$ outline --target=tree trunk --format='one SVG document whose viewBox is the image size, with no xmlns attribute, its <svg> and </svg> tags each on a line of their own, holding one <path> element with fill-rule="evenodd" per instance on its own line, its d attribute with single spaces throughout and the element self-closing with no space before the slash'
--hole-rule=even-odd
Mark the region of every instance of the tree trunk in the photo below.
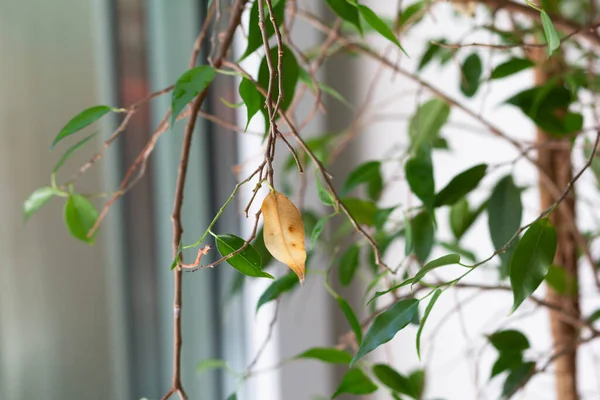
<svg viewBox="0 0 600 400">
<path fill-rule="evenodd" d="M 551 331 L 553 338 L 554 354 L 561 354 L 555 359 L 556 400 L 578 400 L 577 379 L 577 345 L 579 333 L 577 328 L 565 321 L 564 314 L 576 319 L 580 319 L 579 299 L 577 287 L 577 245 L 575 237 L 571 229 L 572 223 L 568 219 L 575 218 L 575 204 L 573 191 L 552 214 L 550 218 L 557 232 L 558 245 L 554 263 L 565 270 L 568 290 L 562 294 L 548 286 L 546 300 L 550 303 L 557 306 L 559 310 L 550 310 Z M 545 175 L 562 192 L 571 180 L 573 176 L 570 139 L 555 139 L 541 130 L 537 131 L 537 141 L 540 146 L 538 152 L 538 161 L 541 168 L 540 174 Z M 564 65 L 560 53 L 547 60 L 546 49 L 540 49 L 536 57 L 539 61 L 539 65 L 536 70 L 536 84 L 541 85 L 545 84 L 551 77 L 559 75 Z M 552 205 L 557 199 L 555 195 L 544 183 L 544 179 L 540 178 L 540 194 L 541 208 L 545 209 Z"/>
</svg>

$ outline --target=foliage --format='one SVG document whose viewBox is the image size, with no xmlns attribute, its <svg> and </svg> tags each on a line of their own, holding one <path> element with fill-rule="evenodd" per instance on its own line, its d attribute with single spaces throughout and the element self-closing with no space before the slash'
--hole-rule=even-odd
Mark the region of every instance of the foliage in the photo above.
<svg viewBox="0 0 600 400">
<path fill-rule="evenodd" d="M 410 30 L 425 24 L 441 2 L 422 0 L 404 4 L 391 19 L 357 0 L 326 0 L 326 4 L 337 20 L 333 25 L 307 10 L 299 10 L 282 0 L 254 0 L 248 10 L 248 32 L 245 50 L 238 61 L 228 61 L 231 40 L 238 29 L 245 1 L 234 0 L 229 27 L 219 39 L 220 55 L 205 65 L 191 65 L 171 87 L 155 95 L 171 92 L 171 109 L 134 166 L 142 172 L 158 138 L 179 119 L 188 118 L 181 165 L 186 165 L 196 116 L 217 73 L 236 81 L 238 95 L 246 109 L 246 121 L 236 128 L 247 136 L 250 122 L 260 113 L 264 120 L 264 157 L 253 173 L 242 179 L 196 244 L 184 246 L 176 235 L 172 267 L 175 279 L 182 279 L 181 271 L 229 265 L 238 271 L 237 289 L 245 277 L 274 279 L 257 302 L 256 310 L 293 292 L 302 296 L 304 278 L 320 280 L 348 321 L 349 335 L 335 346 L 310 348 L 288 362 L 308 359 L 345 366 L 345 373 L 332 398 L 345 394 L 363 395 L 386 389 L 394 398 L 421 399 L 427 385 L 422 369 L 405 376 L 389 364 L 371 364 L 365 356 L 392 340 L 409 325 L 416 324 L 416 353 L 421 359 L 426 322 L 434 315 L 442 295 L 465 287 L 483 290 L 510 290 L 513 295 L 512 313 L 529 300 L 548 307 L 534 295 L 544 281 L 562 296 L 577 296 L 578 282 L 555 262 L 560 228 L 572 231 L 581 253 L 595 269 L 588 242 L 576 227 L 554 227 L 552 222 L 583 173 L 589 168 L 600 183 L 600 169 L 596 155 L 599 136 L 593 141 L 585 128 L 593 123 L 586 116 L 594 110 L 598 79 L 593 68 L 587 69 L 597 58 L 594 48 L 600 45 L 600 36 L 561 12 L 560 1 L 495 6 L 496 2 L 453 2 L 459 13 L 453 22 L 472 26 L 465 38 L 457 43 L 452 35 L 429 37 L 420 54 L 407 45 Z M 342 89 L 329 86 L 318 80 L 323 62 L 336 57 L 360 57 L 415 82 L 419 88 L 414 111 L 400 135 L 406 139 L 402 148 L 391 148 L 388 155 L 357 164 L 344 176 L 331 177 L 330 167 L 368 122 L 369 99 L 358 108 L 341 95 Z M 561 72 L 516 93 L 500 105 L 522 114 L 549 137 L 536 146 L 562 145 L 573 150 L 582 144 L 586 162 L 563 187 L 554 187 L 553 206 L 524 221 L 523 188 L 519 186 L 515 166 L 521 160 L 541 168 L 530 155 L 533 149 L 520 132 L 505 132 L 472 107 L 474 101 L 485 101 L 486 92 L 520 74 L 555 64 L 562 65 Z M 103 155 L 141 105 L 137 103 L 124 109 L 100 105 L 84 110 L 67 122 L 51 144 L 52 149 L 109 113 L 125 114 L 122 125 L 89 162 L 80 168 L 75 179 L 58 184 L 57 173 L 67 160 L 95 136 L 84 136 L 63 154 L 50 176 L 50 185 L 35 190 L 23 205 L 26 220 L 54 198 L 63 198 L 65 224 L 74 237 L 90 244 L 110 206 L 135 183 L 129 173 L 99 213 L 87 194 L 77 193 L 78 178 Z M 450 147 L 444 135 L 456 113 L 468 116 L 515 150 L 519 157 L 501 164 L 483 160 L 456 174 L 442 187 L 436 168 L 442 156 L 448 158 Z M 486 336 L 499 355 L 491 367 L 490 380 L 505 373 L 502 396 L 510 397 L 523 388 L 534 375 L 547 369 L 527 354 L 531 342 L 517 329 L 504 329 Z M 255 220 L 254 233 L 246 238 L 211 231 L 215 223 L 243 185 L 251 186 L 253 195 L 245 207 L 246 218 L 262 186 L 268 190 Z M 340 102 L 353 117 L 345 130 L 305 137 L 307 123 L 321 111 Z M 322 45 L 312 48 L 298 46 L 286 23 L 301 18 L 328 37 Z M 456 99 L 426 80 L 422 72 L 435 68 L 456 71 Z M 208 248 L 199 249 L 197 261 L 184 265 L 181 250 L 206 245 L 212 237 L 221 258 L 207 266 L 200 263 Z M 491 252 L 469 250 L 469 229 L 486 218 Z M 356 312 L 334 287 L 356 285 L 364 289 L 365 309 Z M 174 215 L 174 231 L 181 233 L 181 207 L 186 174 L 180 170 Z M 569 317 L 590 334 L 585 341 L 600 335 L 593 325 L 600 317 L 598 310 L 586 319 L 577 314 Z M 302 208 L 307 186 L 314 188 L 323 206 L 317 211 Z M 305 122 L 298 122 L 297 105 L 303 96 L 310 97 L 315 106 Z M 496 27 L 495 12 L 520 16 L 509 31 Z M 472 284 L 473 272 L 495 268 L 497 281 Z M 293 271 L 276 279 L 264 270 L 275 259 Z M 389 200 L 385 195 L 399 185 L 410 192 L 411 201 Z M 239 62 L 256 53 L 261 60 L 257 71 L 245 71 Z M 493 38 L 490 43 L 470 43 L 469 36 L 483 29 Z M 229 368 L 223 360 L 206 360 L 197 369 Z M 446 215 L 453 238 L 444 237 L 439 219 Z M 310 256 L 316 252 L 330 261 L 327 270 Z M 252 376 L 252 362 L 247 372 L 235 375 L 242 383 Z M 275 157 L 276 151 L 289 153 L 282 166 Z M 208 10 L 207 25 L 218 7 L 215 1 Z M 487 18 L 486 24 L 475 24 L 472 13 Z M 414 73 L 397 59 L 412 59 Z M 176 383 L 167 396 L 184 391 Z M 401 171 L 401 179 L 388 173 L 393 169 Z M 486 48 L 501 56 L 489 59 Z M 300 186 L 296 184 L 300 172 L 306 181 Z M 310 237 L 309 253 L 304 242 Z"/>
</svg>

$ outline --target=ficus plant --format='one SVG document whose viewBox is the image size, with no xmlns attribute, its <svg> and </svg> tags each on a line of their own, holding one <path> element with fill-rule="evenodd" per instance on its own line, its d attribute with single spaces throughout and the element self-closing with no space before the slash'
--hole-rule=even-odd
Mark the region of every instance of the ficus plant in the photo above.
<svg viewBox="0 0 600 400">
<path fill-rule="evenodd" d="M 600 136 L 598 60 L 600 22 L 596 3 L 585 0 L 544 0 L 537 2 L 510 0 L 450 1 L 422 0 L 397 2 L 395 14 L 381 15 L 371 1 L 327 0 L 321 4 L 329 19 L 313 13 L 310 2 L 283 0 L 235 0 L 210 2 L 202 30 L 192 52 L 189 70 L 169 87 L 124 108 L 101 105 L 83 110 L 62 128 L 50 146 L 56 152 L 67 140 L 79 140 L 64 152 L 51 173 L 49 186 L 35 190 L 23 205 L 26 219 L 52 199 L 64 201 L 65 225 L 75 238 L 90 244 L 112 205 L 142 177 L 160 135 L 170 135 L 175 121 L 186 120 L 173 212 L 173 261 L 170 266 L 176 283 L 173 385 L 163 398 L 187 398 L 180 377 L 182 282 L 187 272 L 212 267 L 237 269 L 239 279 L 265 279 L 273 281 L 257 302 L 256 309 L 303 289 L 304 280 L 317 280 L 331 294 L 347 321 L 348 334 L 331 348 L 316 344 L 291 360 L 310 359 L 343 366 L 345 374 L 330 397 L 384 392 L 394 399 L 424 399 L 434 378 L 423 369 L 404 371 L 389 363 L 373 363 L 368 355 L 411 324 L 417 326 L 414 351 L 420 357 L 428 350 L 422 336 L 440 299 L 463 289 L 512 292 L 513 301 L 505 306 L 508 320 L 527 302 L 549 311 L 553 345 L 544 355 L 528 352 L 533 339 L 515 327 L 487 333 L 487 341 L 498 353 L 486 379 L 503 381 L 501 398 L 512 398 L 539 374 L 555 370 L 555 399 L 578 400 L 577 351 L 600 337 L 600 311 L 582 314 L 578 281 L 580 269 L 587 269 L 599 292 L 598 255 L 591 250 L 599 231 L 580 229 L 576 211 L 594 213 L 596 209 L 574 195 L 583 174 L 591 175 L 600 188 L 600 162 L 596 156 Z M 250 121 L 262 117 L 264 156 L 249 175 L 240 177 L 229 198 L 196 243 L 183 243 L 181 211 L 191 143 L 197 118 L 207 118 L 247 136 Z M 416 107 L 405 130 L 394 133 L 407 139 L 385 157 L 358 164 L 345 176 L 331 174 L 330 167 L 356 136 L 374 103 L 370 97 L 354 105 L 338 89 L 319 80 L 319 71 L 329 59 L 361 58 L 417 84 Z M 99 211 L 88 194 L 78 193 L 78 182 L 125 130 L 131 117 L 156 96 L 171 96 L 173 104 L 115 190 Z M 443 132 L 456 111 L 478 124 L 481 132 L 516 149 L 519 157 L 494 165 L 481 160 L 446 182 L 436 179 L 434 168 L 441 155 L 453 156 Z M 537 128 L 537 140 L 529 140 L 492 123 L 486 115 L 471 107 L 469 100 L 526 71 L 534 72 L 529 87 L 519 88 L 501 105 L 521 112 Z M 61 182 L 56 175 L 70 156 L 92 141 L 80 131 L 111 112 L 121 116 L 121 122 L 90 161 L 81 166 L 70 181 Z M 453 23 L 471 27 L 459 41 L 443 36 L 428 37 L 427 46 L 417 53 L 406 51 L 404 39 L 413 28 L 433 21 L 441 7 L 453 7 Z M 222 121 L 201 108 L 218 73 L 237 83 L 239 99 L 222 99 L 232 107 L 245 107 L 246 121 Z M 248 238 L 212 230 L 226 207 L 233 207 L 243 185 L 253 193 L 242 212 L 254 225 Z M 540 203 L 526 206 L 539 210 L 534 218 L 525 219 L 522 195 L 531 188 L 519 186 L 514 165 L 524 162 L 538 170 Z M 315 134 L 307 131 L 307 124 L 317 115 L 340 105 L 353 115 L 345 130 Z M 421 76 L 424 69 L 456 68 L 455 84 L 462 95 L 453 97 Z M 481 219 L 486 219 L 493 252 L 483 256 L 472 251 L 465 234 Z M 291 27 L 299 20 L 321 33 L 323 43 L 305 48 L 296 44 Z M 357 311 L 337 291 L 351 284 L 361 278 L 365 305 Z M 409 189 L 410 199 L 383 203 L 385 192 L 395 185 Z M 322 206 L 319 211 L 302 206 L 307 187 L 315 188 Z M 245 29 L 245 50 L 239 59 L 231 52 L 234 35 Z M 472 272 L 482 269 L 498 271 L 492 281 L 474 282 Z M 241 61 L 252 55 L 262 58 L 257 71 L 245 71 Z M 242 383 L 252 377 L 254 362 L 234 376 Z M 225 365 L 221 360 L 201 360 L 199 371 Z M 448 218 L 452 239 L 440 235 L 440 218 Z M 198 248 L 196 260 L 184 262 L 181 251 Z M 318 251 L 330 262 L 311 265 L 312 254 Z M 287 265 L 291 271 L 275 279 L 277 263 Z M 298 103 L 308 97 L 313 108 L 301 114 Z M 204 47 L 211 58 L 197 66 L 198 55 Z M 203 263 L 202 255 L 218 252 L 215 262 Z M 484 31 L 490 41 L 478 43 L 471 38 Z M 222 31 L 214 21 L 217 14 L 228 22 Z M 398 167 L 400 174 L 387 174 L 389 164 Z M 406 58 L 413 61 L 415 69 L 404 67 Z M 248 25 L 240 24 L 247 13 Z"/>
</svg>

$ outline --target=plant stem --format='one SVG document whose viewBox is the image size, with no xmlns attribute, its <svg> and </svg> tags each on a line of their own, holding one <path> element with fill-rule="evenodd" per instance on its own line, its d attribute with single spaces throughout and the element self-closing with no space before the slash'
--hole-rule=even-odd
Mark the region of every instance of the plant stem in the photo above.
<svg viewBox="0 0 600 400">
<path fill-rule="evenodd" d="M 192 140 L 198 113 L 208 93 L 208 88 L 200 93 L 192 103 L 190 118 L 186 126 L 178 172 L 172 216 L 173 232 L 173 257 L 177 257 L 179 245 L 183 232 L 181 217 L 181 211 L 183 203 L 184 192 Z M 172 394 L 177 393 L 181 399 L 188 399 L 181 384 L 181 359 L 182 339 L 181 324 L 182 302 L 182 270 L 179 266 L 174 269 L 174 305 L 173 309 L 174 323 L 174 344 L 172 387 L 162 399 L 168 399 Z M 219 68 L 227 55 L 231 46 L 235 32 L 240 24 L 241 17 L 247 0 L 236 0 L 232 8 L 231 17 L 218 54 L 214 61 L 214 67 Z M 192 57 L 191 65 L 195 64 L 196 57 Z M 179 262 L 183 262 L 183 256 Z"/>
</svg>

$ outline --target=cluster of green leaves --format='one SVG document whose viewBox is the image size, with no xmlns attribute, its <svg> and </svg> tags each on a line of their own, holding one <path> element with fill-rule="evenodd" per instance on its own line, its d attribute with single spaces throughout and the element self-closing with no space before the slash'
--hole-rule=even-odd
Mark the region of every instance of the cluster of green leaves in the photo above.
<svg viewBox="0 0 600 400">
<path fill-rule="evenodd" d="M 510 397 L 517 390 L 525 384 L 535 370 L 535 362 L 524 360 L 524 353 L 530 346 L 528 339 L 521 332 L 514 330 L 503 330 L 490 335 L 488 339 L 498 352 L 498 357 L 493 365 L 490 376 L 490 380 L 503 373 L 507 372 L 504 382 L 502 393 L 502 397 Z"/>
</svg>

